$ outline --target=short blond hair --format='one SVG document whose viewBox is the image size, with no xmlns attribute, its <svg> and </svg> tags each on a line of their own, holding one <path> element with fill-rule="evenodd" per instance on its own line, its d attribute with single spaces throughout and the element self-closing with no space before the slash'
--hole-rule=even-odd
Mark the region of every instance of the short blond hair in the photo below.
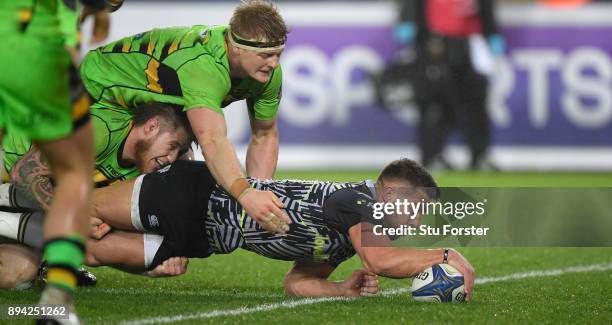
<svg viewBox="0 0 612 325">
<path fill-rule="evenodd" d="M 285 42 L 288 34 L 288 29 L 283 19 L 274 5 L 270 2 L 263 0 L 243 0 L 235 9 L 230 21 L 229 25 L 231 32 L 243 39 L 247 39 L 256 40 L 262 42 Z"/>
</svg>

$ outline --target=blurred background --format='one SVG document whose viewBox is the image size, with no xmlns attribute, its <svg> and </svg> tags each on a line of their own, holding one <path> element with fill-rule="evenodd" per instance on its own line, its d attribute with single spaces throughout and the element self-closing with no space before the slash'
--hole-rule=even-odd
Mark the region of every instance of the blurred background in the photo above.
<svg viewBox="0 0 612 325">
<path fill-rule="evenodd" d="M 486 154 L 489 168 L 505 170 L 564 170 L 571 171 L 612 170 L 612 38 L 612 4 L 607 1 L 551 0 L 542 1 L 500 0 L 493 10 L 503 48 L 471 49 L 472 63 L 484 66 L 482 75 L 488 80 L 486 108 L 491 129 L 489 146 Z M 375 87 L 391 63 L 400 61 L 410 65 L 412 45 L 397 38 L 397 27 L 400 22 L 401 1 L 280 1 L 274 1 L 290 27 L 288 42 L 281 60 L 283 71 L 283 95 L 278 117 L 281 136 L 279 169 L 299 169 L 378 168 L 398 157 L 420 158 L 418 125 L 420 116 L 414 93 L 419 80 L 407 75 L 405 83 L 398 81 L 399 104 L 383 105 Z M 122 9 L 113 14 L 110 35 L 106 42 L 153 28 L 197 24 L 227 24 L 237 1 L 179 1 L 127 0 Z M 460 128 L 450 133 L 441 155 L 447 164 L 435 168 L 470 168 L 470 152 Z M 244 103 L 238 103 L 225 112 L 230 138 L 239 149 L 239 157 L 244 157 L 244 146 L 249 137 L 249 124 Z M 90 22 L 85 24 L 82 43 L 85 50 L 100 46 L 87 39 Z"/>
</svg>

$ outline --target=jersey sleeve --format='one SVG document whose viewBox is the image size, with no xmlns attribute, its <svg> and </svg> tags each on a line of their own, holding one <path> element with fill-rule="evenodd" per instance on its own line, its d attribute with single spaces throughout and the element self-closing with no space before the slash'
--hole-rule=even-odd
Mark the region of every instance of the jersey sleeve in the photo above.
<svg viewBox="0 0 612 325">
<path fill-rule="evenodd" d="M 373 205 L 375 202 L 372 198 L 354 189 L 340 189 L 332 194 L 325 202 L 323 206 L 323 210 L 326 221 L 330 226 L 343 233 L 347 233 L 350 228 L 355 225 L 362 222 L 368 222 L 374 224 L 382 224 L 382 220 L 376 220 L 373 216 Z"/>
<path fill-rule="evenodd" d="M 256 98 L 253 107 L 255 119 L 260 120 L 270 120 L 275 118 L 279 107 L 282 89 L 282 70 L 280 65 L 275 68 L 275 69 L 269 82 L 260 96 Z"/>
<path fill-rule="evenodd" d="M 79 3 L 76 1 L 73 2 L 69 1 L 60 1 L 58 4 L 58 16 L 60 23 L 60 28 L 65 40 L 65 45 L 69 47 L 76 48 L 78 44 L 79 34 L 78 36 Z"/>
<path fill-rule="evenodd" d="M 177 71 L 182 91 L 185 102 L 184 107 L 185 111 L 198 107 L 205 107 L 213 110 L 223 115 L 221 104 L 224 98 L 230 90 L 230 85 L 229 74 L 222 65 L 215 62 L 213 58 L 207 55 L 201 55 L 195 59 L 185 62 Z"/>
<path fill-rule="evenodd" d="M 4 136 L 2 144 L 4 153 L 3 155 L 4 167 L 6 172 L 10 173 L 15 163 L 24 155 L 31 149 L 31 142 L 28 137 L 14 132 L 10 132 Z"/>
<path fill-rule="evenodd" d="M 111 138 L 110 140 L 111 131 L 109 125 L 98 115 L 92 112 L 91 115 L 91 122 L 94 130 L 95 138 L 94 136 L 95 144 L 95 149 L 96 159 L 99 159 L 99 157 L 105 155 L 108 150 L 110 146 Z"/>
</svg>

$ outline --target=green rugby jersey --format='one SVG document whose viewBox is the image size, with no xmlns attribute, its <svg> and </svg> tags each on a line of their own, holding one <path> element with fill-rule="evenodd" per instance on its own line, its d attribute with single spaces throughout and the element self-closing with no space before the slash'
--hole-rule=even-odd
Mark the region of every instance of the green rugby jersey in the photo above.
<svg viewBox="0 0 612 325">
<path fill-rule="evenodd" d="M 121 156 L 124 143 L 131 129 L 132 123 L 131 115 L 123 110 L 101 109 L 91 109 L 91 121 L 94 129 L 95 147 L 95 160 L 96 168 L 94 172 L 94 181 L 97 186 L 102 186 L 118 180 L 123 180 L 135 177 L 140 174 L 138 170 L 134 165 L 128 164 L 122 160 Z M 5 172 L 8 174 L 16 162 L 26 153 L 31 149 L 31 142 L 25 137 L 10 133 L 5 136 L 3 143 Z"/>
<path fill-rule="evenodd" d="M 9 1 L 0 1 L 0 35 L 7 32 L 11 33 L 24 32 L 26 29 L 30 35 L 45 37 L 56 37 L 60 40 L 64 38 L 60 25 L 64 23 L 62 20 L 63 16 L 58 15 L 58 9 L 61 4 L 58 0 L 42 0 L 38 1 L 28 0 L 11 0 Z M 74 23 L 74 28 L 76 29 L 77 20 L 75 18 Z"/>
<path fill-rule="evenodd" d="M 222 108 L 235 101 L 246 99 L 249 107 L 256 119 L 263 120 L 273 119 L 276 115 L 281 95 L 282 73 L 280 65 L 275 68 L 269 81 L 265 83 L 260 83 L 249 77 L 240 80 L 231 78 L 225 40 L 226 26 L 198 26 L 189 27 L 156 29 L 119 40 L 92 51 L 87 54 L 81 66 L 81 74 L 84 85 L 90 94 L 97 102 L 93 107 L 131 108 L 147 102 L 160 102 L 181 105 L 187 110 L 197 107 L 206 107 L 223 114 Z"/>
</svg>

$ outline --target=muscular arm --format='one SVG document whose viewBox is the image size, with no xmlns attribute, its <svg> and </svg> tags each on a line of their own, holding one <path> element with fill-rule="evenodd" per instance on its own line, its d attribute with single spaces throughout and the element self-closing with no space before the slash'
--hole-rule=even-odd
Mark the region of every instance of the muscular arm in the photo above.
<svg viewBox="0 0 612 325">
<path fill-rule="evenodd" d="M 288 295 L 295 296 L 357 296 L 374 294 L 378 292 L 378 282 L 375 275 L 365 270 L 358 270 L 354 272 L 350 278 L 344 281 L 335 282 L 326 280 L 335 268 L 329 264 L 313 263 L 295 262 L 294 266 L 288 273 L 285 278 L 285 291 Z"/>
<path fill-rule="evenodd" d="M 261 179 L 272 179 L 274 175 L 278 159 L 279 145 L 279 134 L 277 126 L 276 119 L 268 120 L 257 120 L 251 117 L 251 124 L 252 134 L 247 153 L 246 162 L 247 174 L 249 176 Z"/>
<path fill-rule="evenodd" d="M 243 176 L 234 148 L 227 137 L 227 132 L 226 123 L 223 116 L 219 113 L 207 108 L 195 108 L 187 111 L 187 115 L 198 142 L 201 146 L 203 155 L 207 165 L 215 179 L 222 186 L 229 191 L 233 181 Z"/>
<path fill-rule="evenodd" d="M 399 279 L 404 278 L 413 277 L 423 270 L 433 265 L 443 263 L 444 249 L 417 249 L 398 247 L 392 247 L 389 239 L 382 236 L 373 235 L 371 224 L 367 223 L 360 223 L 353 226 L 349 229 L 349 234 L 353 246 L 360 258 L 365 268 L 380 276 Z M 465 283 L 465 291 L 469 298 L 473 285 L 473 276 L 474 270 L 470 263 L 460 254 L 451 248 L 448 258 L 448 264 L 454 267 L 464 275 Z"/>
<path fill-rule="evenodd" d="M 235 197 L 250 216 L 265 229 L 271 232 L 286 232 L 291 221 L 280 209 L 284 205 L 272 192 L 247 189 L 238 193 L 232 193 L 232 186 L 236 180 L 244 177 L 232 144 L 228 140 L 225 120 L 221 114 L 211 109 L 199 107 L 188 110 L 187 115 L 193 130 L 200 145 L 207 165 L 216 181 Z"/>
<path fill-rule="evenodd" d="M 374 235 L 370 230 L 369 223 L 360 223 L 353 226 L 349 229 L 349 233 L 353 246 L 360 257 L 362 262 L 366 268 L 379 275 L 391 278 L 404 278 L 413 277 L 424 269 L 435 264 L 442 263 L 443 257 L 443 249 L 432 250 L 392 247 L 389 239 L 385 237 Z"/>
<path fill-rule="evenodd" d="M 51 177 L 52 176 L 50 168 L 40 152 L 37 148 L 33 148 L 20 159 L 13 167 L 11 171 L 11 181 L 15 187 L 29 202 L 32 206 L 29 208 L 34 208 L 48 210 L 53 196 L 53 185 Z"/>
</svg>

